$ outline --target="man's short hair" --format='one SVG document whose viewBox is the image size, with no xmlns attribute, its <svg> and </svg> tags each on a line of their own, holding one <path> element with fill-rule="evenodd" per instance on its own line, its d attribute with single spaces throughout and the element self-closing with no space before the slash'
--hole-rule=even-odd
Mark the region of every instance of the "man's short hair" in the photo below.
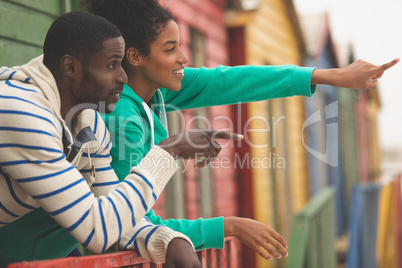
<svg viewBox="0 0 402 268">
<path fill-rule="evenodd" d="M 48 30 L 43 49 L 45 65 L 49 68 L 56 68 L 58 65 L 62 57 L 67 54 L 75 57 L 80 60 L 85 61 L 89 59 L 93 55 L 101 50 L 104 41 L 121 36 L 121 33 L 119 29 L 107 20 L 99 16 L 83 12 L 71 12 L 63 15 L 56 19 Z"/>
</svg>

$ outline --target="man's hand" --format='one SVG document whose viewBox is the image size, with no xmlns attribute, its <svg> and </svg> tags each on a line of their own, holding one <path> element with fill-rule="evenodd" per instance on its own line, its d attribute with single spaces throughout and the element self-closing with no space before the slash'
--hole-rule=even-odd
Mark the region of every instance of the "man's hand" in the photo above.
<svg viewBox="0 0 402 268">
<path fill-rule="evenodd" d="M 288 254 L 286 250 L 287 244 L 284 238 L 272 228 L 266 225 L 256 221 L 249 219 L 245 218 L 233 217 L 224 217 L 224 232 L 225 237 L 229 236 L 233 236 L 237 238 L 245 244 L 255 251 L 262 257 L 268 260 L 272 260 L 272 256 L 279 259 L 283 256 L 287 258 Z"/>
<path fill-rule="evenodd" d="M 195 159 L 195 158 L 202 159 L 201 161 L 197 161 L 197 167 L 201 167 L 207 165 L 218 155 L 222 148 L 216 141 L 215 139 L 222 139 L 239 140 L 243 139 L 243 135 L 230 133 L 225 131 L 218 131 L 203 129 L 193 129 L 170 137 L 160 142 L 158 146 L 162 148 L 176 158 Z"/>
<path fill-rule="evenodd" d="M 201 264 L 198 259 L 197 256 L 189 242 L 181 238 L 175 238 L 169 243 L 166 255 L 166 268 L 200 268 Z"/>
<path fill-rule="evenodd" d="M 387 63 L 383 64 L 379 66 L 366 62 L 362 60 L 358 60 L 351 64 L 346 67 L 338 69 L 318 69 L 313 71 L 311 82 L 313 84 L 326 84 L 341 87 L 355 89 L 371 89 L 375 88 L 378 79 L 381 78 L 384 72 L 399 62 L 399 57 Z"/>
</svg>

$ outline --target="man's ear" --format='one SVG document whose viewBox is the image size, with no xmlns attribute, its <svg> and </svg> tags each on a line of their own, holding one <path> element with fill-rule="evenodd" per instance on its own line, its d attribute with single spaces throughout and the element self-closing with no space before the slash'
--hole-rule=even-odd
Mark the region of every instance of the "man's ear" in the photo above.
<svg viewBox="0 0 402 268">
<path fill-rule="evenodd" d="M 70 55 L 67 54 L 63 56 L 60 61 L 60 65 L 61 73 L 66 76 L 72 79 L 74 79 L 79 73 L 80 65 L 80 61 L 74 57 Z"/>
<path fill-rule="evenodd" d="M 133 48 L 135 47 L 130 47 L 126 52 L 126 58 L 129 63 L 133 66 L 140 66 L 141 64 L 142 57 L 138 50 L 139 49 Z"/>
</svg>

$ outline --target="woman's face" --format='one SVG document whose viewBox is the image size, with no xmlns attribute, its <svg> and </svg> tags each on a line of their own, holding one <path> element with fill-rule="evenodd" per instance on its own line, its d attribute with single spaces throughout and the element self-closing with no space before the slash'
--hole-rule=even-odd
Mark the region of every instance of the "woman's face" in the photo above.
<svg viewBox="0 0 402 268">
<path fill-rule="evenodd" d="M 141 67 L 144 78 L 152 85 L 156 88 L 166 88 L 170 90 L 177 91 L 181 89 L 181 81 L 184 77 L 184 66 L 188 61 L 188 57 L 183 52 L 180 47 L 180 35 L 178 26 L 174 21 L 170 21 L 162 31 L 154 42 L 151 43 L 150 48 L 150 53 L 147 57 L 143 57 L 143 61 L 141 63 Z"/>
</svg>

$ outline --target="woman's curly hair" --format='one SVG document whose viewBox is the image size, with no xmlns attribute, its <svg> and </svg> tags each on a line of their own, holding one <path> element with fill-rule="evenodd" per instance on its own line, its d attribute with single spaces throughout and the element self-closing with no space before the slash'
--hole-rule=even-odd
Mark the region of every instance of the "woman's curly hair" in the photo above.
<svg viewBox="0 0 402 268">
<path fill-rule="evenodd" d="M 130 47 L 134 47 L 139 50 L 139 52 L 145 56 L 148 56 L 150 52 L 150 44 L 157 39 L 158 36 L 168 23 L 174 18 L 171 12 L 160 4 L 158 0 L 82 0 L 81 5 L 80 6 L 87 9 L 91 13 L 98 15 L 107 19 L 119 28 L 126 43 L 126 50 Z"/>
</svg>

